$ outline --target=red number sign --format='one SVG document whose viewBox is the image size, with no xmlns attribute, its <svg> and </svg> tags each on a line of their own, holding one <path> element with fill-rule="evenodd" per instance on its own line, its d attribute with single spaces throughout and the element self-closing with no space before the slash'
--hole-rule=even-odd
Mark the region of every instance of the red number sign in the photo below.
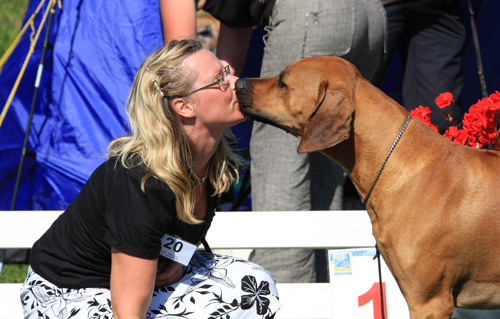
<svg viewBox="0 0 500 319">
<path fill-rule="evenodd" d="M 374 319 L 382 319 L 381 303 L 380 288 L 380 283 L 376 282 L 372 286 L 367 292 L 360 296 L 358 296 L 358 307 L 365 306 L 368 302 L 372 301 L 373 309 Z M 388 319 L 386 291 L 385 282 L 383 282 L 382 285 L 383 291 L 384 309 L 385 319 Z"/>
</svg>

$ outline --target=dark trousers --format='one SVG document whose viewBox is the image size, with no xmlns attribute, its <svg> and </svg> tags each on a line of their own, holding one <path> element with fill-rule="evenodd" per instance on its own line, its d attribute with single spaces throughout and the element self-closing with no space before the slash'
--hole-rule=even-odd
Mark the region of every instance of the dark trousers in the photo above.
<svg viewBox="0 0 500 319">
<path fill-rule="evenodd" d="M 371 81 L 376 85 L 380 85 L 390 64 L 397 47 L 400 57 L 403 76 L 402 89 L 404 107 L 409 111 L 421 106 L 428 106 L 431 110 L 431 122 L 437 126 L 442 134 L 446 129 L 446 121 L 442 114 L 443 110 L 439 109 L 435 103 L 435 99 L 440 93 L 451 92 L 456 102 L 451 106 L 452 118 L 451 125 L 460 126 L 461 120 L 460 104 L 463 79 L 463 69 L 462 64 L 466 33 L 459 1 L 456 1 L 451 7 L 441 11 L 426 12 L 413 9 L 405 6 L 404 2 L 395 2 L 385 6 L 387 19 L 387 34 L 386 53 L 383 62 L 376 72 Z"/>
</svg>

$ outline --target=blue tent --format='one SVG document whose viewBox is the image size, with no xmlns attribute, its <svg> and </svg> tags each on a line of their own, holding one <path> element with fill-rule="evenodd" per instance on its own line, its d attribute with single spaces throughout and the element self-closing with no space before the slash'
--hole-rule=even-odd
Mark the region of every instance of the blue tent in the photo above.
<svg viewBox="0 0 500 319">
<path fill-rule="evenodd" d="M 49 41 L 49 47 L 34 114 L 28 148 L 31 152 L 26 157 L 20 185 L 16 209 L 30 210 L 65 209 L 75 197 L 91 173 L 104 159 L 108 143 L 115 137 L 125 134 L 127 130 L 125 103 L 135 73 L 143 59 L 151 52 L 162 46 L 161 24 L 157 0 L 129 1 L 126 6 L 117 1 L 100 1 L 64 0 L 61 9 L 56 3 Z M 0 130 L 1 139 L 0 146 L 0 201 L 1 209 L 9 209 L 30 109 L 43 39 L 41 35 Z M 15 49 L 0 74 L 0 105 L 5 105 L 28 52 L 30 41 L 27 34 Z M 25 21 L 30 17 L 41 1 L 34 0 L 29 3 Z M 34 21 L 34 27 L 38 27 L 48 6 L 46 2 Z"/>
<path fill-rule="evenodd" d="M 31 0 L 25 19 L 26 23 L 41 3 L 41 9 L 34 20 L 35 30 L 40 24 L 47 7 L 55 4 L 48 51 L 45 62 L 28 145 L 29 152 L 25 158 L 16 209 L 21 210 L 63 210 L 74 199 L 93 170 L 103 161 L 107 146 L 112 139 L 127 132 L 125 102 L 135 73 L 145 56 L 162 45 L 161 25 L 158 0 L 128 1 L 99 1 L 67 0 L 61 1 Z M 45 28 L 43 29 L 8 110 L 3 109 L 5 117 L 0 128 L 0 209 L 6 210 L 10 208 L 16 176 L 29 114 Z M 477 27 L 489 93 L 500 89 L 500 61 L 497 56 L 500 46 L 500 24 L 497 16 L 500 9 L 500 0 L 484 0 L 478 13 Z M 21 71 L 31 43 L 29 33 L 22 38 L 0 73 L 0 107 L 4 107 L 10 96 L 17 78 Z M 469 107 L 482 97 L 477 74 L 477 65 L 470 33 L 464 61 L 465 75 L 463 106 Z M 248 75 L 257 77 L 262 50 L 261 31 L 257 29 L 250 55 L 252 67 Z M 396 63 L 387 75 L 382 88 L 397 97 L 399 81 Z M 248 144 L 251 122 L 245 122 L 234 129 L 241 144 Z M 462 0 L 465 9 L 467 0 Z"/>
</svg>

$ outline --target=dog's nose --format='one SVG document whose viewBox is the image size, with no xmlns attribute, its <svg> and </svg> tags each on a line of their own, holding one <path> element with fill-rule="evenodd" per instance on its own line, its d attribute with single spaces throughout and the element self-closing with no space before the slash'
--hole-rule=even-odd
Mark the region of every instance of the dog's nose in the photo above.
<svg viewBox="0 0 500 319">
<path fill-rule="evenodd" d="M 237 80 L 235 84 L 235 88 L 237 92 L 246 92 L 250 91 L 251 86 L 249 82 L 245 79 L 241 79 L 241 78 Z"/>
</svg>

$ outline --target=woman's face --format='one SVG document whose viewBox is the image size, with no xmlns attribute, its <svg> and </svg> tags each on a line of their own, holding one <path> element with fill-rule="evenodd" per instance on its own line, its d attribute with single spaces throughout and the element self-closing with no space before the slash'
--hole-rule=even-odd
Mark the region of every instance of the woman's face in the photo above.
<svg viewBox="0 0 500 319">
<path fill-rule="evenodd" d="M 235 92 L 235 82 L 238 78 L 229 74 L 229 84 L 220 86 L 216 84 L 193 93 L 191 102 L 195 111 L 197 123 L 199 121 L 210 129 L 224 129 L 234 125 L 244 120 L 245 116 L 241 113 Z M 186 65 L 197 77 L 193 85 L 193 90 L 201 88 L 214 82 L 224 72 L 224 66 L 214 54 L 207 50 L 203 49 L 188 57 L 185 61 Z"/>
</svg>

